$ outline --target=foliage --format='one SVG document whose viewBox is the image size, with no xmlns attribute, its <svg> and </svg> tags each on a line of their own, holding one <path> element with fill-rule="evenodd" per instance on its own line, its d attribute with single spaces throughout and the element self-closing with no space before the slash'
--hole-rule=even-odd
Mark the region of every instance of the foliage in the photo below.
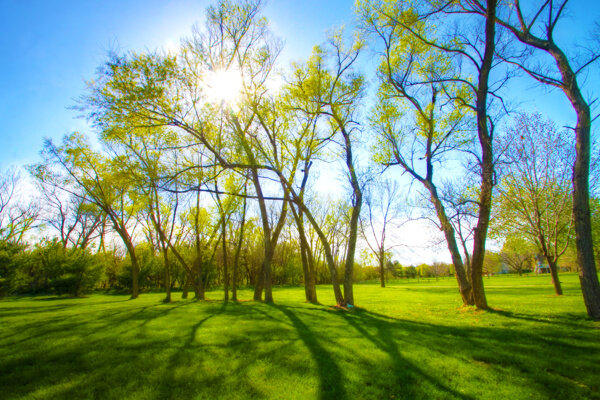
<svg viewBox="0 0 600 400">
<path fill-rule="evenodd" d="M 56 240 L 37 243 L 31 251 L 21 248 L 19 252 L 12 251 L 12 258 L 8 263 L 10 282 L 10 291 L 14 293 L 45 293 L 68 294 L 74 296 L 80 296 L 90 292 L 95 288 L 101 277 L 103 266 L 99 260 L 86 249 L 73 249 L 67 250 Z"/>
</svg>

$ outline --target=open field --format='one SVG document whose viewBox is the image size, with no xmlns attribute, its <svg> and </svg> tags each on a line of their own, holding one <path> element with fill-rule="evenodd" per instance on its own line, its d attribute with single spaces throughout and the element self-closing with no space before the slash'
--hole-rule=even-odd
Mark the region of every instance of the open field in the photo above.
<svg viewBox="0 0 600 400">
<path fill-rule="evenodd" d="M 209 301 L 179 300 L 167 305 L 161 303 L 163 294 L 142 294 L 138 300 L 129 300 L 127 295 L 93 295 L 88 298 L 62 298 L 48 297 L 10 298 L 0 301 L 0 399 L 67 399 L 102 398 L 120 399 L 267 398 L 290 399 L 398 399 L 403 398 L 514 399 L 577 399 L 600 398 L 600 324 L 587 320 L 576 274 L 561 275 L 565 296 L 554 296 L 549 276 L 527 277 L 505 276 L 485 279 L 489 303 L 496 311 L 482 312 L 461 308 L 455 280 L 392 283 L 384 290 L 373 284 L 355 285 L 355 296 L 360 309 L 347 312 L 331 308 L 333 297 L 329 286 L 318 287 L 321 306 L 303 303 L 303 288 L 281 288 L 274 290 L 275 305 L 249 302 L 223 304 L 220 292 L 208 292 Z M 241 297 L 249 299 L 252 293 L 242 290 Z"/>
</svg>

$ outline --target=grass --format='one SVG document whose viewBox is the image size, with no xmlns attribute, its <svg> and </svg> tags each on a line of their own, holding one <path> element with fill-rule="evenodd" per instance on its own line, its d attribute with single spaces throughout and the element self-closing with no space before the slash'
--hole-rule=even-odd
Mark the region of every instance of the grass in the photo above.
<svg viewBox="0 0 600 400">
<path fill-rule="evenodd" d="M 209 292 L 209 302 L 181 301 L 162 305 L 162 294 L 143 294 L 134 301 L 123 295 L 93 295 L 88 298 L 66 298 L 46 297 L 10 298 L 0 301 L 0 399 L 220 399 L 272 398 L 281 399 L 577 399 L 600 398 L 600 324 L 587 319 L 576 275 L 561 275 L 566 295 L 557 298 L 547 276 L 505 276 L 486 279 L 488 301 L 496 311 L 481 312 L 461 307 L 455 281 L 397 282 L 384 289 L 372 284 L 355 285 L 355 296 L 360 309 L 345 312 L 326 305 L 335 303 L 329 286 L 318 287 L 320 305 L 303 303 L 303 288 L 276 288 L 274 305 L 251 302 L 223 304 L 220 292 Z M 251 299 L 251 292 L 241 291 L 242 298 Z"/>
</svg>

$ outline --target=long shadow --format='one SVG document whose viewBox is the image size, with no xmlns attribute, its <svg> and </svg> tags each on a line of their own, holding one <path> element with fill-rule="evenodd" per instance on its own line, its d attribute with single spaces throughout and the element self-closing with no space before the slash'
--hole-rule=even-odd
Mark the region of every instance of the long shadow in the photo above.
<svg viewBox="0 0 600 400">
<path fill-rule="evenodd" d="M 165 316 L 175 309 L 190 304 L 188 301 L 176 304 L 165 305 L 159 303 L 138 308 L 126 309 L 110 312 L 100 313 L 95 321 L 101 321 L 105 322 L 94 330 L 90 330 L 85 333 L 79 333 L 78 337 L 87 337 L 94 334 L 99 330 L 113 328 L 118 325 L 119 327 L 122 323 L 141 319 L 142 323 L 137 327 L 143 327 L 155 320 Z M 86 320 L 75 322 L 69 322 L 81 316 L 87 314 L 85 311 L 81 313 L 55 316 L 45 320 L 43 326 L 37 321 L 21 326 L 18 331 L 1 337 L 0 340 L 9 340 L 14 336 L 22 336 L 24 332 L 32 331 L 34 333 L 17 340 L 10 340 L 10 346 L 15 348 L 15 345 L 47 336 L 56 333 L 73 331 L 90 323 Z M 158 307 L 165 307 L 154 312 L 147 312 Z M 51 311 L 57 311 L 52 307 L 47 307 Z"/>
<path fill-rule="evenodd" d="M 415 381 L 411 375 L 416 375 L 416 381 L 425 380 L 429 382 L 443 392 L 457 398 L 465 400 L 474 400 L 474 397 L 463 394 L 452 388 L 444 384 L 439 380 L 428 374 L 424 370 L 413 363 L 405 359 L 398 350 L 398 345 L 393 338 L 393 334 L 387 322 L 369 316 L 368 312 L 361 310 L 357 310 L 352 313 L 342 312 L 338 312 L 353 328 L 382 351 L 387 354 L 392 363 L 397 386 L 394 388 L 398 395 L 405 397 L 409 396 L 410 398 L 419 397 L 418 393 L 414 393 L 414 389 L 407 384 Z M 377 330 L 377 335 L 370 334 L 364 326 L 375 327 Z"/>
<path fill-rule="evenodd" d="M 330 399 L 343 400 L 348 398 L 342 382 L 343 374 L 339 367 L 335 362 L 329 352 L 320 344 L 315 335 L 303 321 L 292 311 L 291 307 L 273 304 L 270 305 L 283 313 L 291 321 L 299 336 L 311 354 L 317 366 L 319 377 L 319 399 Z"/>
<path fill-rule="evenodd" d="M 19 326 L 21 334 L 40 336 L 44 340 L 19 346 L 8 340 L 0 358 L 0 383 L 14 392 L 13 398 L 38 396 L 35 389 L 65 382 L 51 398 L 117 398 L 121 397 L 172 398 L 192 397 L 209 398 L 225 397 L 252 398 L 265 397 L 264 381 L 252 388 L 255 374 L 267 369 L 302 377 L 317 376 L 320 399 L 375 398 L 420 398 L 429 397 L 470 399 L 477 395 L 477 385 L 458 386 L 466 377 L 454 378 L 451 372 L 432 369 L 440 365 L 458 366 L 469 375 L 488 371 L 487 380 L 505 380 L 498 387 L 509 385 L 513 378 L 531 390 L 531 397 L 552 398 L 593 398 L 599 394 L 595 377 L 600 371 L 598 364 L 598 331 L 591 329 L 579 330 L 560 329 L 560 324 L 531 324 L 518 322 L 517 329 L 504 326 L 473 326 L 402 319 L 364 310 L 345 312 L 325 307 L 287 304 L 270 306 L 254 303 L 239 305 L 214 302 L 169 315 L 162 323 L 151 326 L 156 334 L 138 335 L 139 328 L 177 308 L 198 303 L 189 301 L 170 305 L 154 304 L 122 305 L 117 308 L 83 309 L 87 312 L 64 315 L 51 315 L 25 331 Z M 303 346 L 315 362 L 309 364 L 287 356 L 294 346 Z M 226 321 L 249 323 L 228 332 Z M 511 313 L 499 314 L 493 321 L 514 318 Z M 362 346 L 372 349 L 370 353 L 357 351 L 351 346 Z M 211 321 L 225 327 L 222 331 L 213 331 Z M 274 345 L 260 346 L 267 340 L 280 341 Z M 53 347 L 52 341 L 73 338 Z M 209 321 L 224 314 L 227 320 Z M 279 350 L 284 355 L 272 357 Z M 421 353 L 430 358 L 418 359 Z"/>
<path fill-rule="evenodd" d="M 537 393 L 543 393 L 550 398 L 575 398 L 573 390 L 585 387 L 593 393 L 597 393 L 597 385 L 589 382 L 583 385 L 577 372 L 573 371 L 573 367 L 596 370 L 594 356 L 597 352 L 597 347 L 592 343 L 594 335 L 576 334 L 567 339 L 564 330 L 555 329 L 552 325 L 538 332 L 509 329 L 502 327 L 473 327 L 447 326 L 408 320 L 403 320 L 359 309 L 355 314 L 357 321 L 353 326 L 360 328 L 364 326 L 378 329 L 377 339 L 382 349 L 386 347 L 385 338 L 397 337 L 398 332 L 411 332 L 411 336 L 403 338 L 407 345 L 421 345 L 440 354 L 462 359 L 464 362 L 481 364 L 483 368 L 492 368 L 500 375 L 505 375 L 507 371 L 517 369 L 519 374 L 528 381 L 528 385 L 536 388 Z M 566 341 L 576 339 L 575 343 Z M 353 316 L 344 315 L 345 319 Z M 372 338 L 376 337 L 367 333 Z"/>
<path fill-rule="evenodd" d="M 585 325 L 583 323 L 587 322 L 584 318 L 579 316 L 575 314 L 563 314 L 555 316 L 551 319 L 547 319 L 537 318 L 533 316 L 525 314 L 509 311 L 497 309 L 491 309 L 487 311 L 487 312 L 505 317 L 507 318 L 516 319 L 538 323 L 558 325 L 561 326 L 567 326 L 580 329 Z M 579 324 L 572 321 L 578 321 L 583 322 Z"/>
<path fill-rule="evenodd" d="M 157 394 L 154 398 L 161 399 L 169 399 L 174 398 L 173 385 L 176 384 L 177 380 L 174 375 L 175 367 L 181 363 L 182 354 L 186 351 L 190 349 L 194 342 L 198 332 L 203 325 L 209 320 L 224 313 L 227 307 L 227 303 L 223 302 L 220 308 L 214 312 L 197 321 L 191 328 L 187 340 L 178 347 L 176 352 L 171 356 L 166 364 L 164 378 L 161 383 Z M 175 395 L 175 399 L 180 396 Z"/>
</svg>

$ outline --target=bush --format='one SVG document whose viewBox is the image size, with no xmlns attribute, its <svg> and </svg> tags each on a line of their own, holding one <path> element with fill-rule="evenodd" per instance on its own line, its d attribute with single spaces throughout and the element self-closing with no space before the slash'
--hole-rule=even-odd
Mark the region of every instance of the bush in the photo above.
<svg viewBox="0 0 600 400">
<path fill-rule="evenodd" d="M 16 269 L 16 260 L 21 252 L 24 250 L 24 246 L 4 241 L 0 241 L 0 297 L 6 296 L 10 293 Z"/>
<path fill-rule="evenodd" d="M 93 255 L 86 250 L 75 249 L 66 252 L 63 257 L 62 262 L 61 274 L 51 281 L 49 285 L 53 292 L 60 294 L 69 294 L 73 296 L 79 296 L 91 292 L 96 286 L 102 274 L 103 266 L 101 262 Z"/>
<path fill-rule="evenodd" d="M 48 240 L 37 244 L 32 250 L 26 250 L 22 248 L 8 256 L 6 251 L 0 251 L 0 269 L 5 269 L 7 278 L 2 281 L 2 285 L 6 293 L 27 293 L 31 294 L 44 293 L 69 294 L 75 296 L 80 296 L 94 289 L 100 278 L 104 267 L 102 261 L 87 250 L 75 249 L 66 249 L 56 240 Z"/>
</svg>

